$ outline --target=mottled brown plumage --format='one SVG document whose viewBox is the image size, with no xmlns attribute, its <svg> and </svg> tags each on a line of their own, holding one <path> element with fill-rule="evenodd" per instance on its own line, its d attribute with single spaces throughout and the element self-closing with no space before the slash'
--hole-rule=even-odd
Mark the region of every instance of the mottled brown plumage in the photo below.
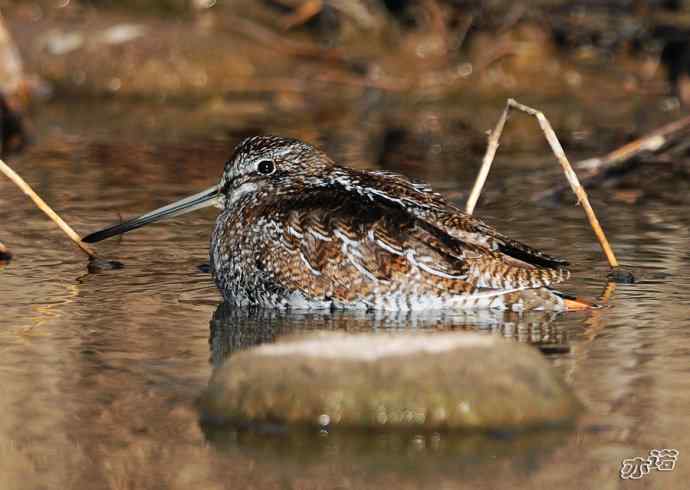
<svg viewBox="0 0 690 490">
<path fill-rule="evenodd" d="M 211 272 L 227 302 L 242 305 L 256 304 L 274 307 L 321 308 L 367 308 L 399 310 L 434 308 L 474 308 L 561 309 L 565 306 L 560 296 L 546 287 L 567 279 L 566 263 L 502 235 L 482 221 L 461 211 L 427 186 L 391 172 L 355 170 L 338 166 L 324 153 L 298 140 L 275 137 L 254 137 L 243 140 L 225 166 L 223 177 L 218 187 L 86 238 L 93 242 L 187 209 L 193 209 L 214 198 L 222 209 L 211 237 Z"/>
<path fill-rule="evenodd" d="M 566 264 L 504 236 L 474 217 L 465 214 L 427 186 L 390 172 L 364 172 L 337 166 L 325 154 L 302 142 L 282 138 L 258 137 L 243 141 L 227 164 L 221 187 L 225 193 L 224 210 L 218 219 L 212 238 L 211 265 L 215 279 L 229 301 L 244 304 L 258 303 L 275 306 L 329 307 L 334 306 L 393 309 L 503 307 L 525 305 L 523 290 L 543 288 L 567 278 Z M 543 291 L 543 300 L 536 306 L 530 293 L 530 307 L 560 308 L 562 304 L 559 297 L 549 291 Z M 271 161 L 275 170 L 264 177 L 255 170 L 261 161 Z"/>
</svg>

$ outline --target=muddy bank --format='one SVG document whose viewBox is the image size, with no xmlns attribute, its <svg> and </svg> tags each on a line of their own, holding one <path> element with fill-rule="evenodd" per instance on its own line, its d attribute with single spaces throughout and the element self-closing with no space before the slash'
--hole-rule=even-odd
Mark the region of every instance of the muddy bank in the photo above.
<svg viewBox="0 0 690 490">
<path fill-rule="evenodd" d="M 486 145 L 486 130 L 494 125 L 506 98 L 511 96 L 545 111 L 569 153 L 587 157 L 601 154 L 682 115 L 685 48 L 678 35 L 685 29 L 682 12 L 660 3 L 643 8 L 603 7 L 576 3 L 568 10 L 558 2 L 540 2 L 508 8 L 503 2 L 385 2 L 324 2 L 313 12 L 298 8 L 303 2 L 174 2 L 79 2 L 65 2 L 8 2 L 2 12 L 18 47 L 31 88 L 43 95 L 33 109 L 61 114 L 65 105 L 73 108 L 71 116 L 49 127 L 63 147 L 66 135 L 99 142 L 116 135 L 124 144 L 184 140 L 220 146 L 227 152 L 242 137 L 254 134 L 279 133 L 320 144 L 344 163 L 355 166 L 402 167 L 404 171 L 432 181 L 442 172 L 465 173 L 458 160 L 478 162 Z M 683 151 L 676 166 L 654 164 L 626 181 L 618 178 L 616 198 L 633 202 L 665 192 L 637 193 L 649 174 L 666 176 L 657 183 L 660 190 L 688 173 Z M 501 144 L 502 151 L 548 152 L 542 135 L 531 118 L 511 117 Z M 36 129 L 44 138 L 46 127 Z"/>
<path fill-rule="evenodd" d="M 100 95 L 109 94 L 161 98 L 267 93 L 281 96 L 288 105 L 291 97 L 347 98 L 368 90 L 413 94 L 421 98 L 473 93 L 496 96 L 524 91 L 588 98 L 602 91 L 636 93 L 672 91 L 666 84 L 667 74 L 659 64 L 675 62 L 674 83 L 681 77 L 685 50 L 676 41 L 684 26 L 662 6 L 652 8 L 654 16 L 643 10 L 570 6 L 569 10 L 552 1 L 521 6 L 483 5 L 471 2 L 323 2 L 320 7 L 309 12 L 301 2 L 130 2 L 117 8 L 107 2 L 11 2 L 3 11 L 31 70 L 50 82 L 59 93 Z"/>
</svg>

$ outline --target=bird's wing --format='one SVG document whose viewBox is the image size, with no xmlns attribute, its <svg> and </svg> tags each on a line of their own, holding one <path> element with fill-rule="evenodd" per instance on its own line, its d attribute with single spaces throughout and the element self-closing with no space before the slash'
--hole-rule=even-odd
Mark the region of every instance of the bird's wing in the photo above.
<svg viewBox="0 0 690 490">
<path fill-rule="evenodd" d="M 449 202 L 440 194 L 435 192 L 426 184 L 414 181 L 402 175 L 386 171 L 361 172 L 343 169 L 336 173 L 335 182 L 344 188 L 353 190 L 373 202 L 385 202 L 403 209 L 408 213 L 436 227 L 464 243 L 476 245 L 500 254 L 505 260 L 539 268 L 562 269 L 568 266 L 568 262 L 548 255 L 502 234 L 476 217 L 465 213 Z"/>
<path fill-rule="evenodd" d="M 428 294 L 468 294 L 480 288 L 503 290 L 543 286 L 563 280 L 562 271 L 536 268 L 506 261 L 501 252 L 493 251 L 482 245 L 463 241 L 450 235 L 438 227 L 386 202 L 373 201 L 351 191 L 336 190 L 308 191 L 301 196 L 272 203 L 271 229 L 280 229 L 279 239 L 259 252 L 260 268 L 290 290 L 302 290 L 314 296 L 345 301 L 370 294 L 401 293 Z"/>
</svg>

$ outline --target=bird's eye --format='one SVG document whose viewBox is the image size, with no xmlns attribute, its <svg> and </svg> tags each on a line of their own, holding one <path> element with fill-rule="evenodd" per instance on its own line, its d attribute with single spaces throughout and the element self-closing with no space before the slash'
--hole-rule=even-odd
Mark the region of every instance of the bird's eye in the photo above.
<svg viewBox="0 0 690 490">
<path fill-rule="evenodd" d="M 265 175 L 269 175 L 273 173 L 275 169 L 274 163 L 270 160 L 264 160 L 260 162 L 259 163 L 257 168 L 259 173 Z"/>
</svg>

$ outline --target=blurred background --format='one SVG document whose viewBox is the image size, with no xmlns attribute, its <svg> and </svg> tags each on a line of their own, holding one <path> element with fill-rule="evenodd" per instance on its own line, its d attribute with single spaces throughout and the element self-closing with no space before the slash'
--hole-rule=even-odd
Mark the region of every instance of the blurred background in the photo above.
<svg viewBox="0 0 690 490">
<path fill-rule="evenodd" d="M 633 270 L 638 282 L 606 289 L 607 263 L 533 117 L 512 114 L 476 213 L 504 233 L 573 263 L 573 278 L 563 287 L 585 298 L 610 300 L 611 308 L 542 318 L 506 316 L 378 319 L 362 312 L 361 317 L 224 310 L 210 275 L 198 266 L 207 263 L 209 237 L 217 211 L 211 208 L 97 244 L 99 255 L 124 261 L 125 269 L 87 275 L 85 259 L 9 181 L 0 176 L 0 239 L 15 256 L 0 264 L 0 483 L 1 489 L 132 488 L 411 488 L 616 488 L 622 459 L 646 456 L 652 448 L 678 448 L 680 460 L 674 472 L 652 472 L 643 481 L 651 487 L 679 488 L 689 480 L 690 435 L 684 430 L 690 410 L 690 212 L 690 118 L 690 1 L 676 0 L 488 0 L 0 0 L 0 129 L 3 158 L 82 235 L 215 185 L 234 145 L 248 135 L 279 133 L 320 145 L 340 164 L 401 172 L 424 180 L 462 207 L 485 151 L 487 135 L 510 97 L 545 111 L 590 195 L 590 199 L 621 263 Z M 470 330 L 536 345 L 587 407 L 587 416 L 574 430 L 521 435 L 483 434 L 312 433 L 306 438 L 239 430 L 214 434 L 200 423 L 197 402 L 216 366 L 235 351 L 282 336 L 316 329 L 349 331 Z M 664 141 L 653 139 L 595 165 L 592 160 L 677 120 Z"/>
<path fill-rule="evenodd" d="M 233 143 L 244 135 L 279 131 L 317 143 L 355 165 L 382 165 L 393 159 L 428 168 L 427 177 L 460 154 L 476 157 L 484 151 L 485 131 L 493 125 L 506 98 L 511 96 L 544 109 L 569 151 L 594 152 L 621 143 L 679 115 L 690 98 L 690 3 L 679 0 L 558 1 L 368 0 L 3 0 L 0 45 L 0 85 L 5 97 L 3 132 L 5 153 L 22 148 L 32 135 L 78 134 L 80 139 L 109 139 L 116 134 L 124 140 L 171 141 Z M 514 149 L 542 148 L 542 135 L 526 117 L 509 124 L 504 143 Z M 56 111 L 47 134 L 38 113 Z M 68 109 L 58 122 L 59 105 Z"/>
</svg>

